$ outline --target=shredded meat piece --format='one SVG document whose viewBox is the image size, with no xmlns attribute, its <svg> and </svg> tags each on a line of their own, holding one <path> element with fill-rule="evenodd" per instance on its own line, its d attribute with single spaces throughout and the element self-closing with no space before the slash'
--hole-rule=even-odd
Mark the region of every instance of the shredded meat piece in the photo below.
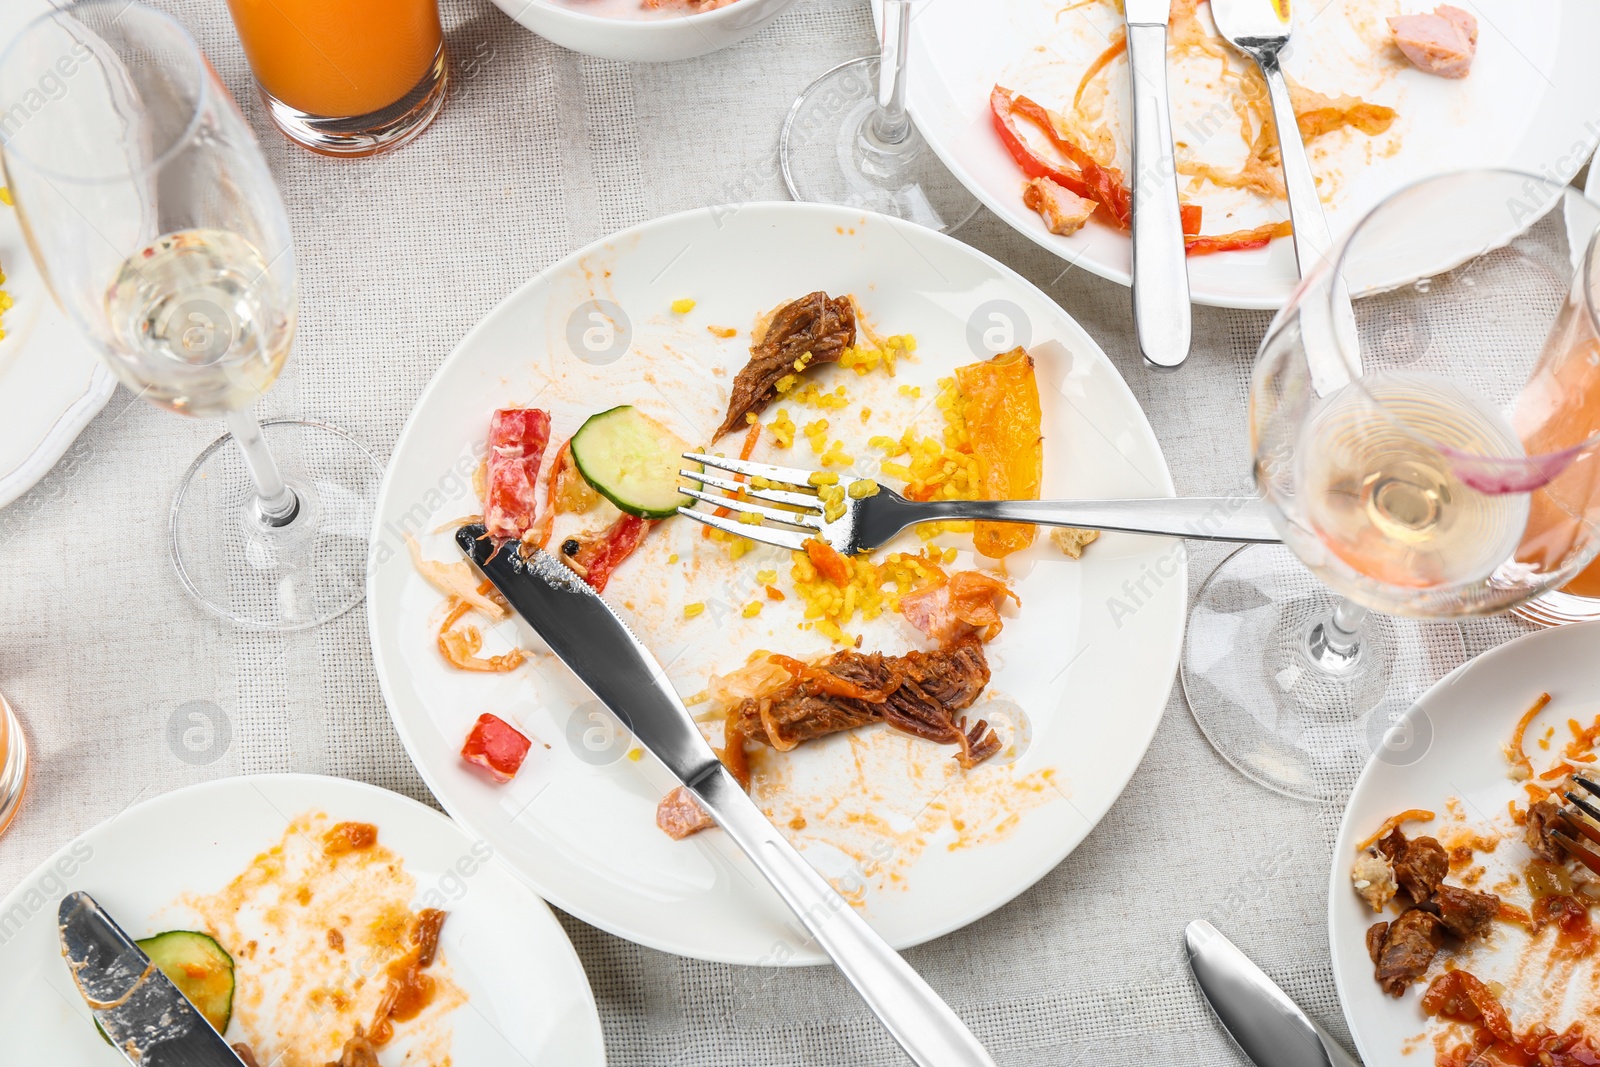
<svg viewBox="0 0 1600 1067">
<path fill-rule="evenodd" d="M 1563 863 L 1566 858 L 1565 851 L 1556 839 L 1550 836 L 1550 831 L 1561 827 L 1562 820 L 1559 814 L 1561 806 L 1559 801 L 1553 794 L 1530 806 L 1527 812 L 1524 836 L 1524 840 L 1530 850 L 1541 859 L 1554 863 Z"/>
<path fill-rule="evenodd" d="M 244 1067 L 259 1067 L 258 1062 L 249 1046 L 243 1043 L 235 1043 L 230 1047 L 246 1066 Z"/>
<path fill-rule="evenodd" d="M 347 1041 L 338 1060 L 329 1063 L 326 1067 L 381 1067 L 375 1048 L 365 1035 L 361 1027 L 357 1025 L 355 1032 Z"/>
<path fill-rule="evenodd" d="M 760 341 L 752 345 L 750 362 L 735 377 L 725 420 L 714 436 L 719 438 L 743 422 L 747 413 L 760 413 L 776 394 L 776 385 L 786 374 L 796 374 L 813 365 L 838 361 L 845 350 L 854 344 L 856 332 L 854 308 L 848 297 L 830 298 L 825 292 L 817 291 L 789 303 L 776 312 Z"/>
<path fill-rule="evenodd" d="M 1031 179 L 1024 188 L 1023 204 L 1040 215 L 1050 233 L 1066 236 L 1076 233 L 1086 224 L 1096 207 L 1095 203 L 1072 192 L 1048 177 Z"/>
<path fill-rule="evenodd" d="M 746 738 L 783 750 L 801 742 L 878 721 L 933 742 L 959 745 L 958 759 L 967 767 L 995 753 L 1001 744 L 983 721 L 968 729 L 965 718 L 957 719 L 954 714 L 972 705 L 989 681 L 990 672 L 981 646 L 971 635 L 943 649 L 927 653 L 914 651 L 900 657 L 843 650 L 770 696 L 745 700 L 737 710 L 737 730 Z M 867 696 L 840 695 L 842 690 L 863 693 Z"/>
<path fill-rule="evenodd" d="M 1375 977 L 1382 990 L 1391 997 L 1400 997 L 1409 985 L 1424 975 L 1442 942 L 1440 919 L 1428 912 L 1413 908 L 1388 925 L 1377 959 Z M 1369 952 L 1371 943 L 1369 930 Z"/>
<path fill-rule="evenodd" d="M 1478 36 L 1478 22 L 1472 14 L 1450 5 L 1441 5 L 1432 12 L 1389 17 L 1387 22 L 1397 46 L 1409 61 L 1420 70 L 1448 78 L 1463 78 L 1469 72 L 1475 53 Z"/>
<path fill-rule="evenodd" d="M 1469 940 L 1486 935 L 1499 912 L 1500 900 L 1496 895 L 1440 884 L 1436 890 L 1431 904 L 1437 907 L 1441 923 L 1449 932 L 1462 939 Z"/>
<path fill-rule="evenodd" d="M 1423 903 L 1430 899 L 1448 871 L 1448 854 L 1436 839 L 1424 836 L 1409 841 L 1398 828 L 1378 843 L 1378 849 L 1390 862 L 1394 869 L 1396 881 L 1409 895 L 1414 903 Z"/>
<path fill-rule="evenodd" d="M 1358 855 L 1351 872 L 1353 886 L 1358 894 L 1375 912 L 1382 912 L 1397 891 L 1398 887 L 1393 869 L 1386 857 L 1369 847 Z"/>
</svg>

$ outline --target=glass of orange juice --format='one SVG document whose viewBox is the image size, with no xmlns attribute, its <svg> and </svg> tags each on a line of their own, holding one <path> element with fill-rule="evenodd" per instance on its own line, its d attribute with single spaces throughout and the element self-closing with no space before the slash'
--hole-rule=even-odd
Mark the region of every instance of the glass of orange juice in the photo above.
<svg viewBox="0 0 1600 1067">
<path fill-rule="evenodd" d="M 341 156 L 368 156 L 404 144 L 422 131 L 439 111 L 447 89 L 448 69 L 437 0 L 227 0 L 232 16 L 267 110 L 277 127 L 292 140 L 318 153 Z"/>
<path fill-rule="evenodd" d="M 4 697 L 0 695 L 0 833 L 3 833 L 20 808 L 28 777 L 28 748 L 17 717 Z"/>
</svg>

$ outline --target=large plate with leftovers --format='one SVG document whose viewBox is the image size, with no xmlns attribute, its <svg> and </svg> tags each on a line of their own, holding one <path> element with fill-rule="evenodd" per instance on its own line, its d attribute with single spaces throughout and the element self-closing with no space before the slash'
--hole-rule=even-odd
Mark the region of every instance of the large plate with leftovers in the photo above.
<svg viewBox="0 0 1600 1067">
<path fill-rule="evenodd" d="M 463 562 L 453 531 L 480 521 L 505 552 L 544 547 L 597 587 L 655 653 L 713 746 L 794 845 L 896 946 L 917 943 L 970 922 L 1009 900 L 1063 859 L 1110 806 L 1142 756 L 1167 700 L 1183 623 L 1184 555 L 1172 540 L 954 523 L 909 530 L 874 552 L 845 558 L 818 540 L 784 550 L 679 517 L 681 454 L 702 450 L 815 471 L 805 486 L 726 482 L 780 510 L 795 491 L 831 512 L 844 495 L 888 487 L 919 499 L 1156 496 L 1173 492 L 1155 437 L 1131 394 L 1097 345 L 1059 307 L 1011 271 L 964 245 L 912 225 L 816 205 L 762 204 L 678 215 L 617 234 L 559 263 L 507 299 L 464 339 L 423 395 L 392 456 L 370 551 L 369 616 L 378 676 L 407 749 L 446 808 L 493 844 L 551 902 L 617 935 L 688 956 L 767 965 L 821 961 L 764 880 L 637 744 Z"/>
<path fill-rule="evenodd" d="M 172 792 L 132 807 L 69 843 L 0 902 L 0 1039 L 11 1063 L 92 1065 L 124 1062 L 104 1039 L 63 962 L 56 925 L 57 904 L 68 891 L 89 891 L 248 1063 L 277 1067 L 369 1067 L 528 1062 L 603 1066 L 604 1051 L 592 995 L 576 955 L 548 908 L 496 860 L 492 846 L 415 801 L 369 785 L 310 775 L 269 775 L 224 779 Z"/>
<path fill-rule="evenodd" d="M 1600 815 L 1600 691 L 1593 665 L 1600 650 L 1600 624 L 1583 624 L 1541 631 L 1490 651 L 1446 676 L 1389 731 L 1354 791 L 1334 849 L 1329 930 L 1336 983 L 1357 1047 L 1367 1063 L 1462 1067 L 1472 1064 L 1534 1064 L 1569 1067 L 1600 1062 L 1600 942 L 1593 910 L 1600 900 L 1600 823 L 1583 809 Z"/>
<path fill-rule="evenodd" d="M 1600 96 L 1600 74 L 1588 43 L 1600 35 L 1600 9 L 1581 0 L 1529 5 L 1512 0 L 1333 0 L 1293 7 L 1294 31 L 1283 63 L 1331 231 L 1337 236 L 1388 195 L 1425 176 L 1468 167 L 1509 167 L 1566 181 L 1578 172 L 1600 137 L 1587 103 Z M 1129 279 L 1129 130 L 1128 69 L 1120 0 L 960 0 L 928 6 L 917 17 L 910 59 L 909 102 L 919 128 L 955 175 L 990 208 L 1027 236 L 1073 264 L 1127 285 Z M 1169 34 L 1169 74 L 1173 131 L 1193 299 L 1200 303 L 1243 308 L 1281 307 L 1297 279 L 1275 134 L 1260 72 L 1216 35 L 1206 0 L 1173 0 Z"/>
</svg>

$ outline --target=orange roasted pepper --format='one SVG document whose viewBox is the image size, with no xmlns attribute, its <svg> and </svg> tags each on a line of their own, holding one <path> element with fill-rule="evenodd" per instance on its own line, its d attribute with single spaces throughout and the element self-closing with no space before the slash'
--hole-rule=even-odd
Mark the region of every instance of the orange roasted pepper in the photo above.
<svg viewBox="0 0 1600 1067">
<path fill-rule="evenodd" d="M 985 361 L 956 369 L 957 382 L 964 401 L 965 420 L 972 452 L 977 461 L 982 498 L 997 500 L 1036 500 L 1040 497 L 1043 461 L 1040 402 L 1032 357 L 1020 347 Z M 975 550 L 995 560 L 1030 546 L 1037 532 L 1032 525 L 977 522 L 974 531 Z"/>
</svg>

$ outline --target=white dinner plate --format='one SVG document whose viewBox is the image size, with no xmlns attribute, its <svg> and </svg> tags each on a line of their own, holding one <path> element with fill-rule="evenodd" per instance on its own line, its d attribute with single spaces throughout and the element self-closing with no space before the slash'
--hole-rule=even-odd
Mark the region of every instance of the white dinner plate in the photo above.
<svg viewBox="0 0 1600 1067">
<path fill-rule="evenodd" d="M 1402 717 L 1364 770 L 1349 801 L 1334 850 L 1330 879 L 1329 935 L 1334 977 L 1346 1019 L 1363 1060 L 1372 1065 L 1407 1064 L 1432 1067 L 1433 1044 L 1412 1040 L 1432 1028 L 1419 1003 L 1428 981 L 1452 955 L 1442 952 L 1427 976 L 1396 1000 L 1379 990 L 1363 936 L 1379 918 L 1355 895 L 1349 874 L 1355 847 L 1392 815 L 1415 807 L 1437 813 L 1434 821 L 1404 824 L 1408 837 L 1436 833 L 1449 818 L 1447 800 L 1458 797 L 1467 822 L 1508 835 L 1490 859 L 1526 859 L 1518 828 L 1511 826 L 1506 805 L 1513 800 L 1525 805 L 1528 798 L 1518 782 L 1511 780 L 1503 750 L 1517 721 L 1541 693 L 1549 692 L 1553 700 L 1528 729 L 1526 748 L 1539 771 L 1555 760 L 1570 717 L 1587 726 L 1600 710 L 1600 623 L 1583 623 L 1541 630 L 1490 650 L 1444 676 Z M 1471 971 L 1485 981 L 1508 982 L 1516 964 L 1516 938 L 1497 934 L 1490 943 L 1473 945 Z M 1505 1003 L 1513 1008 L 1513 1025 L 1521 1032 L 1532 1022 L 1513 998 L 1519 991 L 1511 981 Z M 1542 751 L 1535 742 L 1548 725 L 1558 730 L 1550 751 Z M 1541 979 L 1536 965 L 1525 972 L 1534 987 L 1522 991 L 1532 998 Z M 1496 881 L 1499 868 L 1492 866 L 1479 888 L 1488 889 Z"/>
<path fill-rule="evenodd" d="M 446 910 L 439 953 L 467 1000 L 443 1017 L 450 1029 L 449 1056 L 457 1064 L 543 1063 L 603 1067 L 605 1058 L 598 1017 L 584 972 L 564 932 L 544 903 L 493 859 L 486 847 L 436 811 L 398 794 L 345 779 L 283 774 L 221 779 L 167 793 L 128 809 L 70 842 L 0 901 L 0 1042 L 9 1064 L 84 1064 L 114 1061 L 62 961 L 56 922 L 57 905 L 67 892 L 86 890 L 134 937 L 196 926 L 196 917 L 179 898 L 216 893 L 283 838 L 291 820 L 310 811 L 377 826 L 379 843 L 400 857 L 417 886 L 418 905 Z M 236 1023 L 225 1037 L 240 1041 Z"/>
<path fill-rule="evenodd" d="M 1600 65 L 1593 61 L 1593 42 L 1600 39 L 1600 8 L 1586 0 L 1529 4 L 1521 0 L 1459 0 L 1479 18 L 1480 37 L 1475 61 L 1467 78 L 1453 81 L 1413 70 L 1387 42 L 1384 14 L 1433 9 L 1434 0 L 1334 0 L 1327 4 L 1297 6 L 1293 43 L 1283 62 L 1290 77 L 1329 96 L 1347 92 L 1396 109 L 1400 114 L 1387 132 L 1374 137 L 1349 130 L 1331 134 L 1310 147 L 1330 228 L 1336 238 L 1391 193 L 1427 175 L 1474 167 L 1505 167 L 1569 181 L 1600 141 L 1593 103 L 1600 98 Z M 1057 0 L 952 0 L 920 7 L 913 27 L 908 92 L 915 123 L 956 177 L 1006 222 L 1070 263 L 1123 284 L 1130 283 L 1127 234 L 1097 219 L 1071 238 L 1052 235 L 1020 199 L 1024 177 L 993 131 L 987 100 L 997 82 L 1060 110 L 1070 104 L 1080 77 L 1120 23 L 1120 14 L 1105 0 L 1070 5 Z M 1279 239 L 1263 250 L 1217 254 L 1188 260 L 1192 297 L 1198 303 L 1237 308 L 1278 308 L 1298 280 L 1291 240 Z M 1224 165 L 1244 156 L 1236 119 L 1208 85 L 1216 64 L 1188 58 L 1169 69 L 1174 137 L 1202 159 Z M 1284 203 L 1269 209 L 1257 199 L 1204 184 L 1186 195 L 1204 208 L 1203 233 L 1221 233 L 1288 216 Z M 1112 88 L 1107 114 L 1126 116 L 1127 64 L 1120 57 L 1101 75 Z M 1119 166 L 1128 172 L 1126 132 L 1119 136 Z M 1199 17 L 1209 25 L 1209 9 L 1202 4 Z"/>
<path fill-rule="evenodd" d="M 2 318 L 6 337 L 0 340 L 0 507 L 4 507 L 32 487 L 53 467 L 92 418 L 103 408 L 116 388 L 115 378 L 55 303 L 31 257 L 14 209 L 0 204 L 0 268 L 5 274 L 4 288 L 15 302 Z M 52 8 L 46 0 L 22 0 L 19 11 L 9 11 L 5 25 L 0 25 L 0 51 L 31 18 Z"/>
<path fill-rule="evenodd" d="M 674 783 L 652 758 L 628 759 L 593 699 L 547 651 L 510 674 L 468 674 L 447 665 L 434 648 L 441 596 L 413 571 L 402 537 L 479 511 L 469 484 L 494 407 L 518 404 L 549 408 L 555 425 L 546 461 L 589 414 L 632 402 L 695 441 L 720 423 L 733 373 L 746 362 L 754 315 L 813 290 L 855 294 L 880 333 L 912 333 L 918 346 L 893 379 L 823 367 L 809 377 L 872 401 L 870 426 L 851 411 L 827 413 L 860 472 L 872 470 L 867 436 L 895 432 L 917 412 L 923 431 L 937 434 L 936 379 L 984 355 L 983 344 L 1030 344 L 1039 357 L 1047 497 L 1167 496 L 1173 489 L 1157 442 L 1136 401 L 1096 343 L 1045 295 L 1009 269 L 965 245 L 913 225 L 823 206 L 766 203 L 689 212 L 635 227 L 570 256 L 509 297 L 463 340 L 426 389 L 397 444 L 383 486 L 369 562 L 368 611 L 377 671 L 394 721 L 414 761 L 445 808 L 492 843 L 552 903 L 614 934 L 677 954 L 748 964 L 820 962 L 774 892 L 718 830 L 675 843 L 655 827 L 654 807 Z M 1052 868 L 1080 842 L 1125 787 L 1162 716 L 1180 650 L 1185 582 L 1182 549 L 1172 540 L 1109 535 L 1071 562 L 1044 537 L 1012 567 L 1022 605 L 989 648 L 993 682 L 971 714 L 1000 720 L 1011 753 L 960 776 L 948 749 L 877 728 L 836 735 L 766 761 L 777 784 L 760 798 L 808 859 L 858 902 L 868 922 L 901 947 L 944 934 L 999 908 Z M 735 563 L 687 519 L 662 524 L 617 572 L 605 594 L 660 658 L 680 693 L 689 696 L 760 648 L 805 657 L 832 651 L 821 632 L 799 629 L 799 600 L 767 601 L 756 573 L 770 566 L 788 586 L 789 555 L 763 546 Z M 536 740 L 532 755 L 509 786 L 492 784 L 457 756 L 473 720 L 485 711 L 507 718 Z M 918 635 L 888 612 L 858 631 L 867 650 L 906 651 Z M 486 636 L 485 654 L 537 641 L 519 621 L 503 622 Z M 804 439 L 785 452 L 765 440 L 754 458 L 816 465 Z M 448 532 L 423 538 L 429 557 L 460 558 Z M 972 566 L 970 536 L 945 535 L 966 546 L 960 566 Z M 699 301 L 687 315 L 668 310 L 681 297 Z M 738 328 L 738 336 L 719 340 L 707 327 Z M 796 423 L 823 414 L 795 407 Z"/>
</svg>

